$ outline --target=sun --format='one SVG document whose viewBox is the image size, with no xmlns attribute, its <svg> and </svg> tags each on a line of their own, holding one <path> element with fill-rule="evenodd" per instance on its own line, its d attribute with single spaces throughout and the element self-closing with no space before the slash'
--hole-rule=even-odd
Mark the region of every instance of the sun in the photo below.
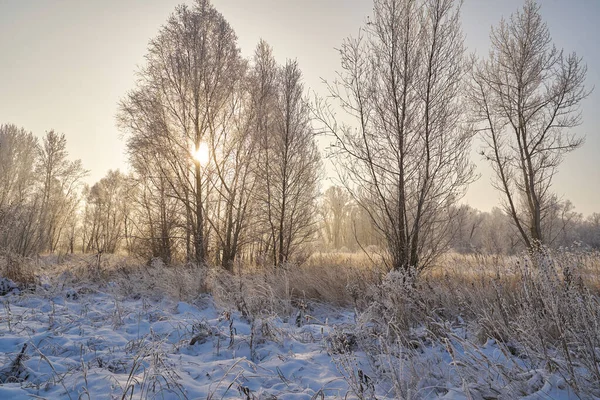
<svg viewBox="0 0 600 400">
<path fill-rule="evenodd" d="M 207 144 L 203 142 L 201 142 L 199 146 L 194 150 L 192 151 L 192 155 L 195 161 L 199 163 L 199 164 L 203 166 L 209 163 L 209 148 Z"/>
</svg>

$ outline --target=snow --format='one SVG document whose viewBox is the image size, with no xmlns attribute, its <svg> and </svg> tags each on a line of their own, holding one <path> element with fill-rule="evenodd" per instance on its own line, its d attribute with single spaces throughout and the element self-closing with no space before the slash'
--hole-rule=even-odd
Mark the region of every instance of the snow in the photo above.
<svg viewBox="0 0 600 400">
<path fill-rule="evenodd" d="M 22 399 L 41 398 L 64 399 L 160 398 L 217 399 L 225 398 L 290 399 L 357 398 L 357 389 L 363 397 L 394 398 L 404 389 L 408 398 L 481 399 L 498 397 L 497 388 L 489 384 L 495 368 L 513 369 L 523 399 L 576 399 L 561 376 L 546 370 L 530 369 L 521 358 L 507 354 L 493 339 L 477 347 L 467 340 L 468 333 L 460 321 L 454 325 L 446 342 L 425 340 L 429 334 L 424 327 L 412 332 L 418 343 L 412 357 L 365 353 L 352 340 L 368 327 L 356 324 L 353 309 L 336 309 L 323 305 L 313 307 L 308 318 L 301 318 L 302 326 L 297 326 L 295 315 L 285 319 L 276 315 L 264 315 L 248 320 L 232 309 L 215 305 L 210 295 L 203 295 L 188 303 L 160 296 L 122 296 L 113 284 L 100 288 L 69 288 L 51 291 L 47 285 L 33 293 L 10 292 L 1 298 L 3 306 L 0 310 L 0 368 L 8 373 L 26 343 L 24 362 L 8 383 L 0 385 L 0 399 Z"/>
</svg>

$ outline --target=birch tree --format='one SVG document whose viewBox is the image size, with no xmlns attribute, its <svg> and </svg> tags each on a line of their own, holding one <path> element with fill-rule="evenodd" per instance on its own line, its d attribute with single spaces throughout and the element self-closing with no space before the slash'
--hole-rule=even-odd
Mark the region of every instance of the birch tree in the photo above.
<svg viewBox="0 0 600 400">
<path fill-rule="evenodd" d="M 544 228 L 544 219 L 551 220 L 545 216 L 552 212 L 553 198 L 551 187 L 554 176 L 565 155 L 582 145 L 583 139 L 572 130 L 581 123 L 580 103 L 589 93 L 584 86 L 586 67 L 575 53 L 567 54 L 553 46 L 548 26 L 543 22 L 539 5 L 534 1 L 528 0 L 523 8 L 491 30 L 491 40 L 492 46 L 489 57 L 480 61 L 474 69 L 470 95 L 474 110 L 474 120 L 478 123 L 486 145 L 482 154 L 490 163 L 496 175 L 492 185 L 504 195 L 504 211 L 511 217 L 524 243 L 531 249 L 549 241 Z"/>
</svg>

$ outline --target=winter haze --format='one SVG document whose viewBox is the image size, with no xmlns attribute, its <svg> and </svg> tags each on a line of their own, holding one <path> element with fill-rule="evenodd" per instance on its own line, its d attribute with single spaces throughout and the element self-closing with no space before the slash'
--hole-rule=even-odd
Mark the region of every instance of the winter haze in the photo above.
<svg viewBox="0 0 600 400">
<path fill-rule="evenodd" d="M 95 182 L 110 169 L 127 169 L 123 142 L 115 125 L 116 104 L 122 95 L 132 88 L 137 66 L 143 63 L 148 41 L 180 1 L 169 0 L 81 2 L 77 1 L 12 1 L 0 1 L 0 47 L 3 61 L 0 67 L 0 121 L 14 123 L 40 135 L 50 128 L 67 135 L 71 156 L 82 159 L 90 171 L 89 183 Z M 333 79 L 340 64 L 337 49 L 345 37 L 356 34 L 360 25 L 371 12 L 372 4 L 367 0 L 309 0 L 300 2 L 271 0 L 242 1 L 236 0 L 217 0 L 213 3 L 227 18 L 239 38 L 238 44 L 244 55 L 251 55 L 260 37 L 272 45 L 278 62 L 283 62 L 287 58 L 297 59 L 310 89 L 325 95 L 321 78 Z M 577 211 L 587 215 L 598 210 L 600 191 L 600 168 L 597 155 L 600 150 L 600 117 L 596 111 L 600 102 L 600 92 L 595 91 L 583 103 L 584 123 L 575 130 L 586 137 L 586 144 L 575 153 L 567 156 L 555 181 L 555 190 L 560 196 L 573 202 Z M 600 50 L 596 40 L 600 34 L 597 19 L 600 15 L 600 4 L 593 0 L 552 0 L 543 2 L 542 13 L 557 47 L 582 55 L 588 67 L 587 86 L 598 87 L 600 80 Z M 523 1 L 466 0 L 463 5 L 462 20 L 468 50 L 484 56 L 489 46 L 489 30 L 503 15 L 506 19 Z M 499 197 L 490 185 L 490 171 L 477 154 L 478 146 L 476 141 L 473 153 L 481 178 L 471 186 L 465 199 L 471 206 L 488 211 L 499 203 Z M 328 145 L 328 140 L 320 140 L 322 147 Z"/>
<path fill-rule="evenodd" d="M 52 399 L 435 400 L 600 400 L 600 92 L 599 0 L 53 0 L 0 0 L 0 399 Z"/>
</svg>

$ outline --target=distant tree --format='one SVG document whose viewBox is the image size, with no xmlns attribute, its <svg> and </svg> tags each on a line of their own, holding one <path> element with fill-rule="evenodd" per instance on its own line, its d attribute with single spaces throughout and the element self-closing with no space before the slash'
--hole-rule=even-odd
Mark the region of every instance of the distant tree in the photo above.
<svg viewBox="0 0 600 400">
<path fill-rule="evenodd" d="M 66 227 L 76 213 L 80 201 L 79 192 L 82 186 L 82 180 L 89 172 L 82 167 L 81 160 L 72 161 L 68 159 L 68 152 L 66 148 L 66 138 L 64 134 L 57 134 L 52 130 L 47 132 L 38 148 L 38 161 L 35 171 L 41 185 L 41 197 L 39 225 L 39 238 L 42 250 L 52 252 L 56 251 Z"/>
<path fill-rule="evenodd" d="M 584 245 L 588 246 L 593 249 L 600 250 L 600 213 L 593 213 L 583 222 L 579 226 L 579 235 Z"/>
<path fill-rule="evenodd" d="M 468 253 L 482 250 L 480 239 L 482 235 L 482 227 L 487 215 L 467 205 L 463 204 L 456 208 L 455 216 L 452 220 L 453 228 L 450 237 L 450 244 L 453 249 L 461 253 Z"/>
<path fill-rule="evenodd" d="M 37 240 L 37 227 L 39 202 L 40 198 L 36 192 L 36 178 L 34 167 L 36 163 L 38 144 L 37 139 L 29 132 L 12 124 L 0 125 L 0 249 L 23 255 L 29 255 L 39 251 L 39 244 Z"/>
<path fill-rule="evenodd" d="M 489 212 L 483 212 L 464 204 L 457 207 L 454 218 L 452 220 L 453 227 L 450 233 L 450 245 L 454 251 L 461 253 L 477 253 L 497 255 L 513 254 L 522 249 L 518 236 L 513 225 L 511 224 L 510 217 L 503 212 L 500 208 L 495 207 Z"/>
<path fill-rule="evenodd" d="M 580 103 L 589 93 L 584 87 L 586 68 L 579 57 L 574 53 L 567 55 L 553 46 L 547 25 L 542 20 L 539 5 L 534 1 L 528 0 L 522 10 L 511 16 L 509 21 L 502 20 L 497 28 L 491 30 L 492 49 L 488 58 L 479 62 L 474 68 L 471 92 L 475 121 L 480 127 L 487 146 L 482 154 L 491 164 L 496 174 L 494 186 L 505 195 L 504 209 L 512 219 L 524 243 L 531 248 L 543 243 L 549 244 L 550 238 L 544 235 L 543 222 L 546 212 L 551 212 L 550 204 L 553 200 L 551 185 L 558 166 L 566 153 L 573 151 L 584 142 L 570 130 L 581 123 Z"/>
<path fill-rule="evenodd" d="M 332 186 L 326 190 L 322 197 L 321 211 L 328 244 L 338 251 L 342 246 L 346 246 L 349 238 L 346 236 L 351 233 L 344 229 L 349 223 L 350 212 L 353 204 L 352 198 L 345 188 L 338 186 Z"/>
<path fill-rule="evenodd" d="M 86 202 L 85 209 L 85 225 L 88 230 L 86 235 L 87 241 L 85 250 L 97 252 L 115 253 L 119 248 L 126 234 L 127 212 L 129 199 L 127 194 L 128 188 L 127 177 L 118 171 L 109 171 L 105 177 L 91 187 L 86 190 L 85 197 Z"/>
<path fill-rule="evenodd" d="M 348 245 L 349 249 L 367 251 L 375 249 L 379 253 L 385 250 L 385 238 L 382 233 L 373 222 L 371 216 L 367 210 L 361 206 L 354 200 L 350 210 L 349 223 L 344 226 L 348 236 Z"/>
<path fill-rule="evenodd" d="M 2 188 L 0 192 L 0 209 L 2 209 L 10 204 L 18 204 L 24 202 L 33 189 L 34 170 L 37 142 L 32 133 L 26 131 L 22 128 L 10 124 L 6 125 L 0 125 L 0 180 Z"/>
<path fill-rule="evenodd" d="M 546 238 L 546 244 L 553 247 L 565 247 L 572 246 L 575 242 L 579 240 L 576 227 L 582 223 L 583 217 L 581 214 L 574 211 L 575 207 L 570 200 L 560 201 L 557 196 L 553 196 L 545 205 L 545 208 L 542 213 L 542 227 L 544 236 Z"/>
<path fill-rule="evenodd" d="M 321 120 L 336 139 L 332 149 L 340 165 L 341 179 L 385 239 L 392 270 L 419 271 L 431 264 L 447 247 L 453 206 L 460 198 L 473 176 L 473 168 L 469 160 L 469 154 L 472 132 L 461 124 L 464 106 L 461 101 L 463 77 L 467 71 L 458 2 L 450 0 L 375 0 L 373 17 L 355 38 L 346 39 L 340 49 L 342 70 L 337 81 L 329 86 L 331 95 L 356 125 L 338 124 L 329 109 L 318 106 Z"/>
</svg>

